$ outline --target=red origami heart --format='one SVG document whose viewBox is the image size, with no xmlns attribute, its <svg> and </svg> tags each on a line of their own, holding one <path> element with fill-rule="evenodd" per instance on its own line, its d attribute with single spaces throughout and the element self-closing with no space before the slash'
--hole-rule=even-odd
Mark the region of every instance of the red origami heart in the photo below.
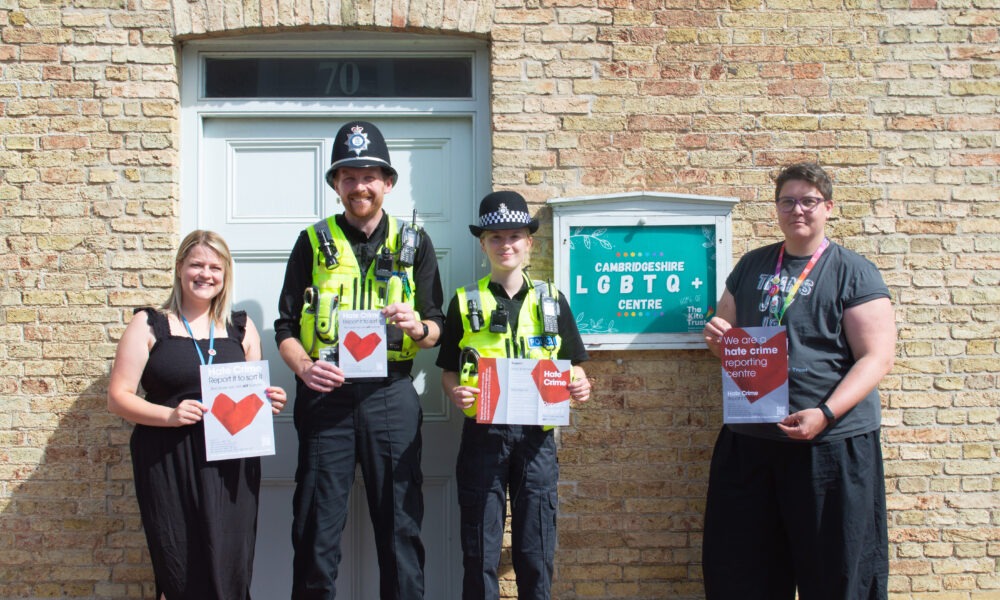
<svg viewBox="0 0 1000 600">
<path fill-rule="evenodd" d="M 788 378 L 787 361 L 787 334 L 784 329 L 762 343 L 741 341 L 752 336 L 743 329 L 734 327 L 728 330 L 722 338 L 722 367 L 739 389 L 745 392 L 755 391 L 757 394 L 744 394 L 745 399 L 751 404 L 766 396 L 787 382 Z M 743 361 L 751 360 L 757 358 L 767 358 L 767 366 L 745 365 L 727 366 L 728 360 Z M 727 349 L 738 349 L 745 349 L 746 354 L 734 355 L 726 355 Z"/>
<path fill-rule="evenodd" d="M 238 402 L 234 402 L 227 394 L 221 393 L 214 400 L 211 412 L 227 430 L 231 435 L 235 435 L 251 423 L 264 403 L 256 394 L 251 394 L 245 397 Z"/>
<path fill-rule="evenodd" d="M 342 342 L 342 346 L 348 350 L 356 362 L 360 362 L 371 354 L 380 343 L 381 338 L 377 333 L 373 332 L 362 338 L 354 331 L 350 331 Z"/>
<path fill-rule="evenodd" d="M 568 388 L 571 378 L 570 370 L 560 372 L 552 360 L 540 360 L 532 371 L 532 377 L 539 391 L 542 400 L 546 403 L 552 404 L 566 401 L 570 399 Z"/>
</svg>

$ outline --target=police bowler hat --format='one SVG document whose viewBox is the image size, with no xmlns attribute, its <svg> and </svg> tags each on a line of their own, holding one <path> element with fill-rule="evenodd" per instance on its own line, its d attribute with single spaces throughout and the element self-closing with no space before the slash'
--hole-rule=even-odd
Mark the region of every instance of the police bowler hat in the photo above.
<svg viewBox="0 0 1000 600">
<path fill-rule="evenodd" d="M 331 160 L 331 164 L 325 175 L 326 182 L 333 188 L 336 169 L 343 167 L 381 167 L 390 177 L 394 186 L 399 176 L 391 165 L 388 148 L 382 134 L 376 126 L 368 122 L 362 121 L 353 121 L 342 126 L 334 138 Z"/>
<path fill-rule="evenodd" d="M 473 225 L 468 226 L 473 236 L 479 237 L 485 231 L 527 228 L 532 235 L 537 231 L 539 224 L 538 220 L 531 217 L 525 199 L 515 191 L 498 191 L 489 194 L 482 199 L 479 211 L 479 226 Z"/>
</svg>

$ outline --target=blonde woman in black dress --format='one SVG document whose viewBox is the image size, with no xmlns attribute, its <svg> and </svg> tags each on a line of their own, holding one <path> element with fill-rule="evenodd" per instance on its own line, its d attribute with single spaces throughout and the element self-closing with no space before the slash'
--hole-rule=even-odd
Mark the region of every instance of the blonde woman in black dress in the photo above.
<svg viewBox="0 0 1000 600">
<path fill-rule="evenodd" d="M 199 365 L 261 360 L 260 336 L 252 320 L 242 311 L 232 312 L 233 262 L 225 241 L 215 232 L 197 230 L 185 237 L 176 256 L 173 289 L 163 307 L 138 309 L 119 342 L 109 384 L 108 403 L 110 411 L 136 424 L 130 441 L 136 492 L 155 577 L 157 599 L 248 600 L 253 562 L 261 471 L 259 457 L 206 462 L 202 415 L 208 410 L 201 402 Z M 266 392 L 275 415 L 283 408 L 287 396 L 281 387 L 269 387 Z M 140 385 L 146 396 L 139 395 Z"/>
</svg>

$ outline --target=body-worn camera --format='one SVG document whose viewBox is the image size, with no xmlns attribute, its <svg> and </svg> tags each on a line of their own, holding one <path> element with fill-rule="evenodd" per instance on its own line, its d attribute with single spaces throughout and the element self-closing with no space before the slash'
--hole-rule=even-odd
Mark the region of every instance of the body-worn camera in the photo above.
<svg viewBox="0 0 1000 600">
<path fill-rule="evenodd" d="M 375 274 L 377 279 L 381 281 L 387 281 L 393 275 L 393 257 L 389 248 L 383 246 L 382 250 L 376 258 L 376 267 Z"/>
<path fill-rule="evenodd" d="M 506 309 L 503 305 L 500 305 L 491 312 L 489 330 L 492 333 L 506 333 L 508 329 L 508 313 Z"/>
</svg>

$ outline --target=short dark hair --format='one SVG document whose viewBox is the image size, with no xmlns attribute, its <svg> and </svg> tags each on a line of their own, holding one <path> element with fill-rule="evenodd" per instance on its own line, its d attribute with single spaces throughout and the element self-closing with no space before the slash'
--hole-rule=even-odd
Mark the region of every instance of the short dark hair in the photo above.
<svg viewBox="0 0 1000 600">
<path fill-rule="evenodd" d="M 804 181 L 817 188 L 825 200 L 830 201 L 833 197 L 833 184 L 826 172 L 817 163 L 796 163 L 783 168 L 775 180 L 775 201 L 779 199 L 780 192 L 784 184 L 789 181 Z"/>
</svg>

